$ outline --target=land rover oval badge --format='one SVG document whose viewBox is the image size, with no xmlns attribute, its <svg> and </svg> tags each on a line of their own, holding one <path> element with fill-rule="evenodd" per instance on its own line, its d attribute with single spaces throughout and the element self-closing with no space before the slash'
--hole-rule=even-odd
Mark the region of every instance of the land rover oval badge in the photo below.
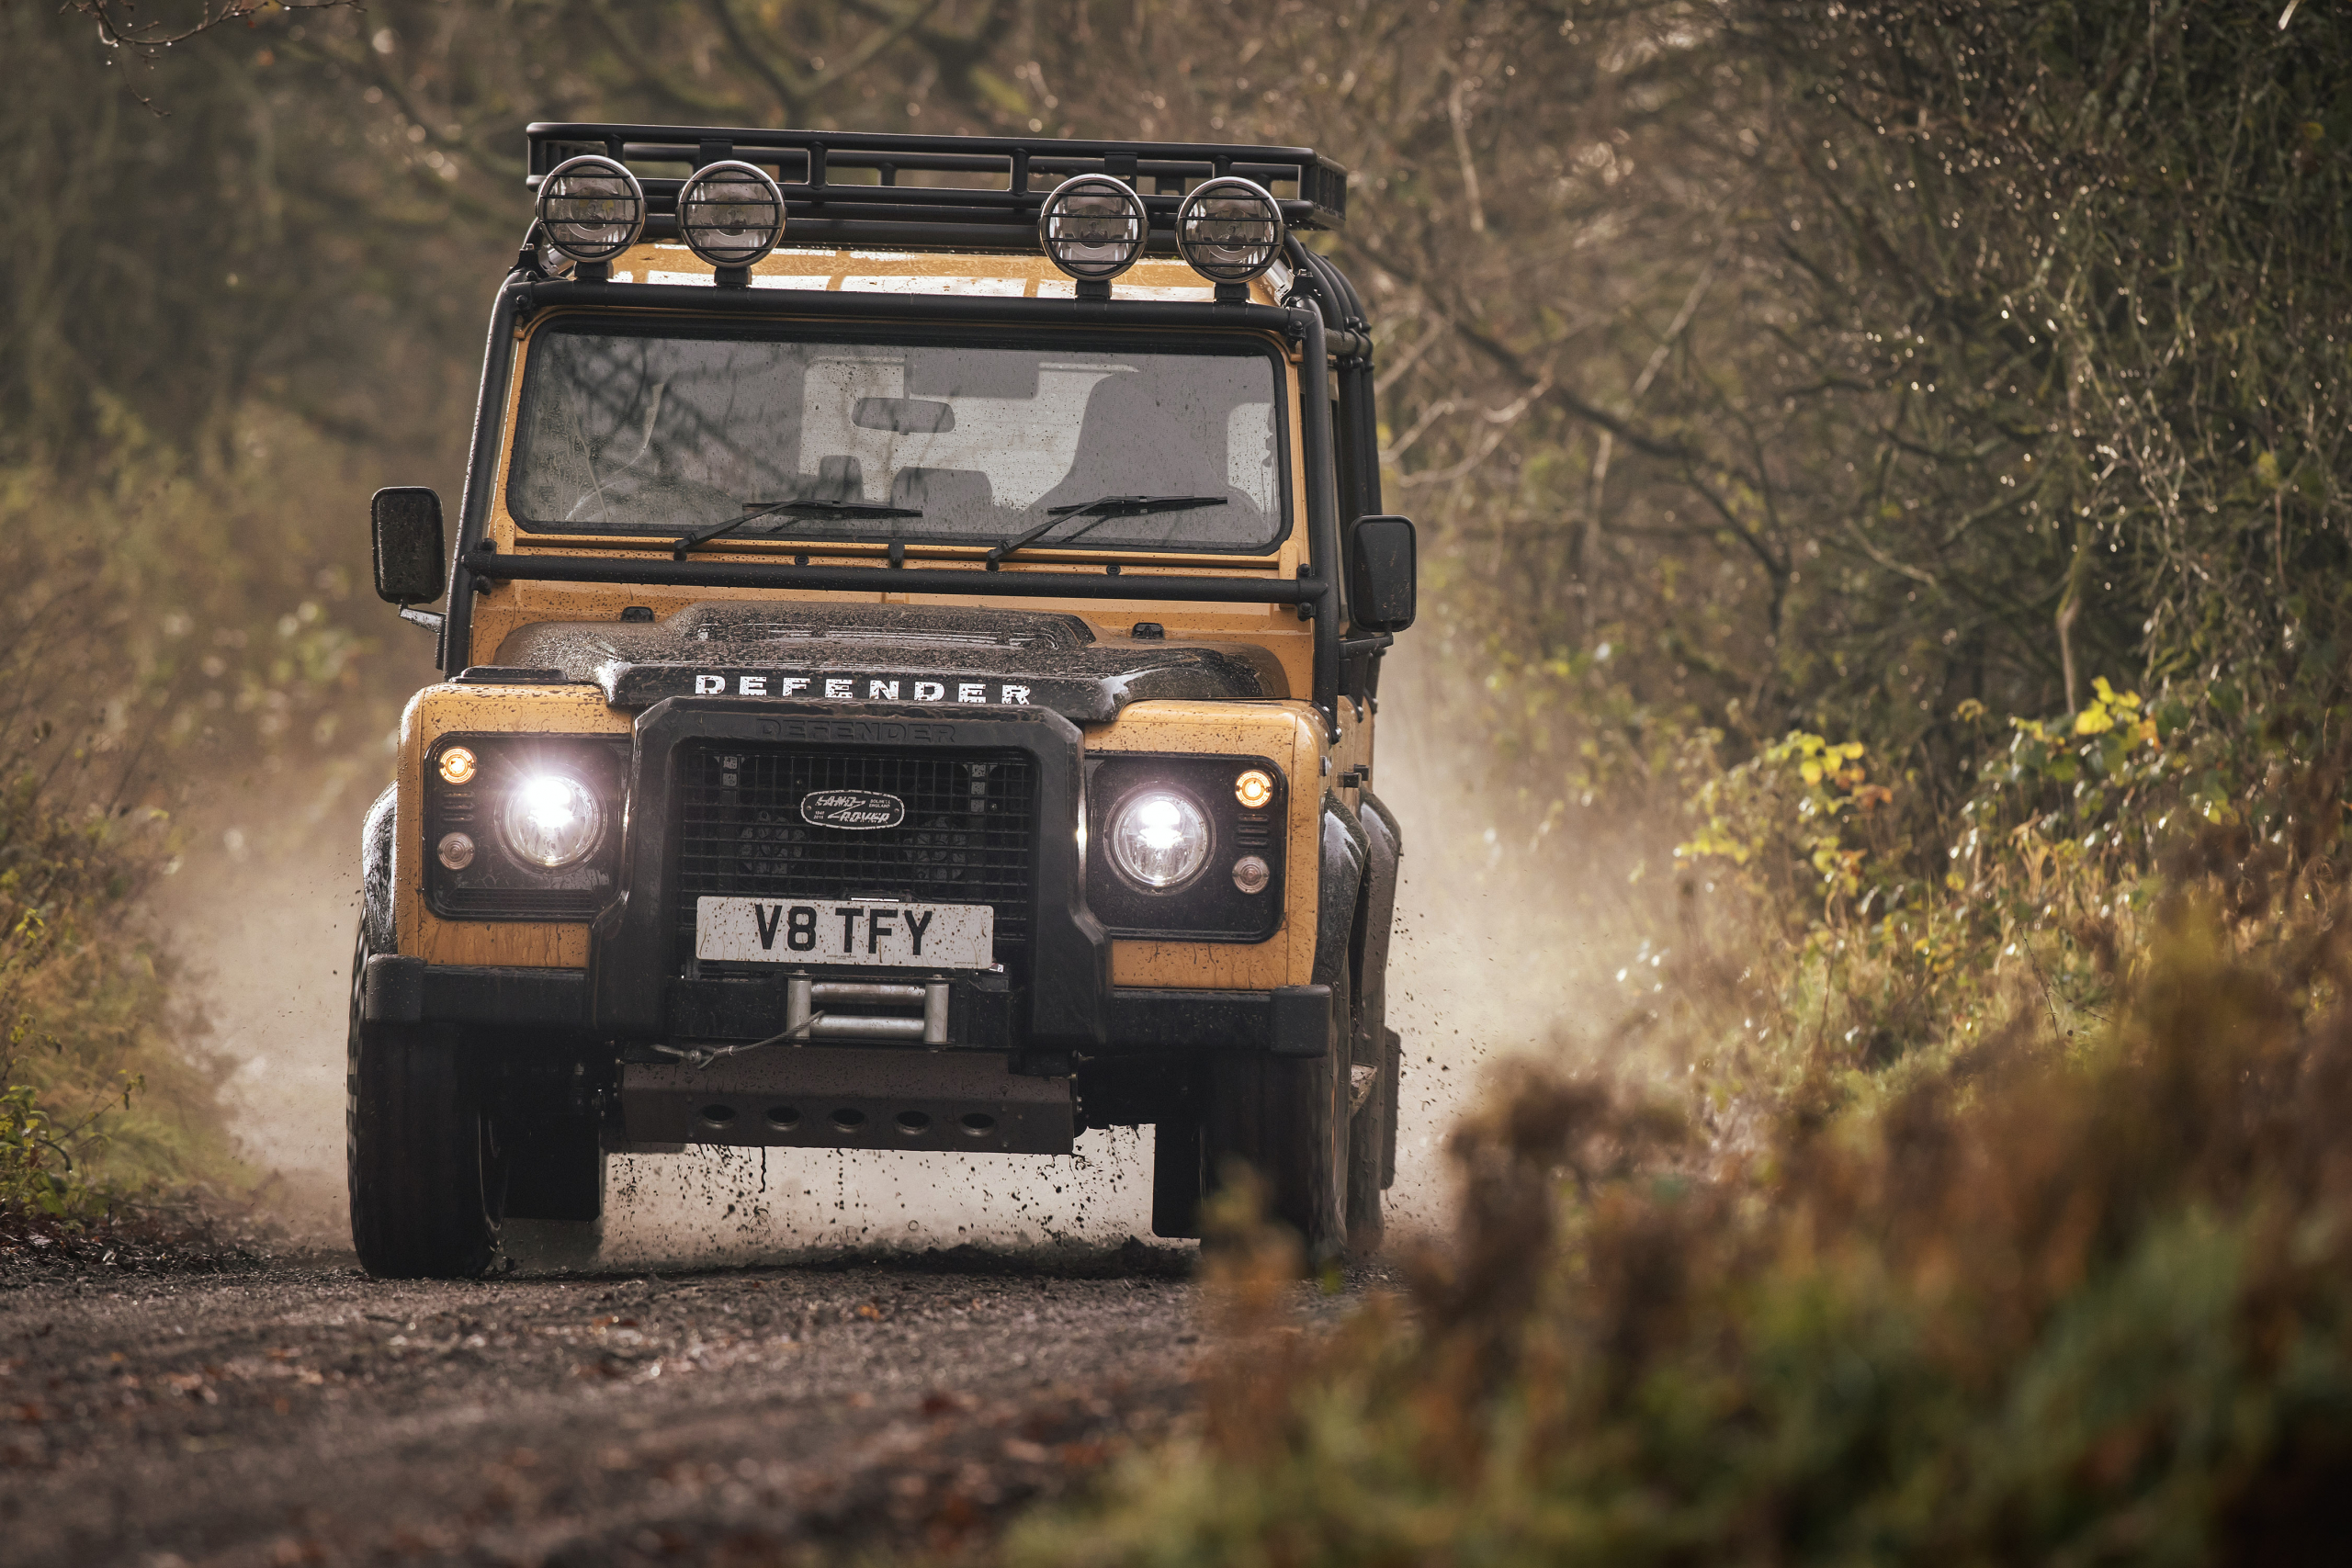
<svg viewBox="0 0 2352 1568">
<path fill-rule="evenodd" d="M 802 799 L 799 811 L 805 821 L 814 826 L 848 830 L 872 830 L 892 828 L 903 821 L 906 812 L 905 803 L 895 795 L 872 791 L 837 790 L 808 793 Z"/>
</svg>

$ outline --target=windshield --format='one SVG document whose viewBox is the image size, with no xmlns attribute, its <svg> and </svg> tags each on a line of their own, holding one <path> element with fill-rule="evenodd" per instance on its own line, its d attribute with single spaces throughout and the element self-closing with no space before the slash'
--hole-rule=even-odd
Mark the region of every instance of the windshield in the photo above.
<svg viewBox="0 0 2352 1568">
<path fill-rule="evenodd" d="M 748 521 L 727 536 L 841 537 L 992 544 L 1108 496 L 1193 499 L 1200 504 L 1079 519 L 1067 526 L 1087 547 L 1259 553 L 1281 540 L 1287 528 L 1277 359 L 1269 346 L 1246 340 L 1149 340 L 1150 349 L 1106 337 L 1015 348 L 946 340 L 734 335 L 664 336 L 607 325 L 552 325 L 537 335 L 529 354 L 508 491 L 509 509 L 526 529 L 673 536 L 797 502 L 811 505 Z M 857 507 L 893 509 L 899 515 L 855 515 Z M 1033 547 L 1052 549 L 1058 527 Z"/>
</svg>

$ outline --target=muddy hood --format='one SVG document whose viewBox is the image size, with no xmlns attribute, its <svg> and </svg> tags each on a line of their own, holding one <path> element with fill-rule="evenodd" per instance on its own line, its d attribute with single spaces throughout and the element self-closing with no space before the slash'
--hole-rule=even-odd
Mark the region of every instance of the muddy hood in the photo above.
<svg viewBox="0 0 2352 1568">
<path fill-rule="evenodd" d="M 1282 698 L 1290 694 L 1281 666 L 1255 645 L 1123 637 L 1100 641 L 1077 615 L 933 606 L 726 602 L 693 604 L 660 623 L 610 621 L 539 623 L 515 631 L 501 646 L 497 661 L 502 668 L 552 671 L 563 680 L 595 682 L 614 707 L 637 711 L 673 695 L 720 695 L 956 706 L 1032 705 L 1050 708 L 1079 724 L 1108 723 L 1129 703 L 1159 699 Z"/>
</svg>

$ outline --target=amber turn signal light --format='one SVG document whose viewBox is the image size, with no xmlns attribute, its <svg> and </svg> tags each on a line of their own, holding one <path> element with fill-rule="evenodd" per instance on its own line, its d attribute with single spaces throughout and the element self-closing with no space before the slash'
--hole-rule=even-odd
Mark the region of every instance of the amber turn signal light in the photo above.
<svg viewBox="0 0 2352 1568">
<path fill-rule="evenodd" d="M 1239 773 L 1235 782 L 1235 795 L 1240 805 L 1249 809 L 1261 809 L 1271 802 L 1274 792 L 1274 781 L 1269 773 L 1261 769 L 1250 769 Z"/>
<path fill-rule="evenodd" d="M 477 759 L 469 748 L 455 745 L 442 753 L 437 763 L 439 774 L 446 783 L 455 785 L 469 784 L 477 773 Z"/>
</svg>

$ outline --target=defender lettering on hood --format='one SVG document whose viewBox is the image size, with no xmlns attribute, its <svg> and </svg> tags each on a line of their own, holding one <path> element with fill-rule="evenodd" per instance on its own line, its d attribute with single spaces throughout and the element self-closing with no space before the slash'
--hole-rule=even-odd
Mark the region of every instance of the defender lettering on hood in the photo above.
<svg viewBox="0 0 2352 1568">
<path fill-rule="evenodd" d="M 1191 642 L 1153 637 L 1099 640 L 1082 619 L 1067 614 L 964 607 L 710 601 L 688 605 L 660 622 L 540 622 L 520 628 L 501 645 L 499 664 L 546 670 L 559 679 L 595 682 L 615 707 L 635 712 L 671 697 L 694 696 L 890 704 L 950 707 L 1043 707 L 1083 725 L 1109 721 L 1133 701 L 1279 698 L 1290 694 L 1282 666 L 1265 649 L 1244 640 Z"/>
<path fill-rule="evenodd" d="M 692 675 L 694 695 L 804 697 L 831 701 L 910 702 L 918 704 L 948 703 L 993 705 L 1030 705 L 1032 684 L 1000 681 L 942 680 L 900 676 L 696 671 Z"/>
</svg>

